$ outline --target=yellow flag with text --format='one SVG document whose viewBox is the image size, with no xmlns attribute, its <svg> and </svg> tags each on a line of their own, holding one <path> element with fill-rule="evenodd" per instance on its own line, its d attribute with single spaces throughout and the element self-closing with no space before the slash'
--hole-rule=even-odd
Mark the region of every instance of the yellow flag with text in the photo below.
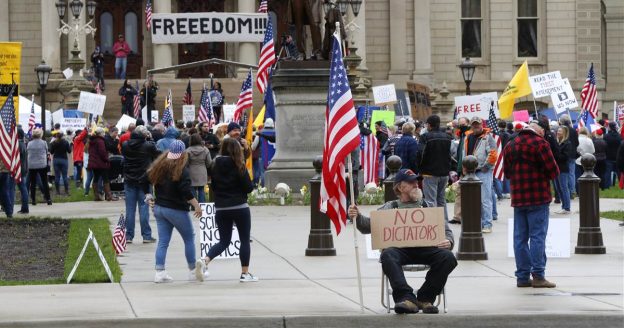
<svg viewBox="0 0 624 328">
<path fill-rule="evenodd" d="M 4 104 L 14 82 L 17 86 L 14 92 L 14 101 L 16 120 L 19 120 L 19 102 L 20 80 L 20 68 L 21 62 L 22 42 L 0 42 L 0 107 Z"/>
<path fill-rule="evenodd" d="M 526 59 L 525 61 L 511 80 L 498 101 L 498 105 L 501 118 L 506 118 L 511 117 L 516 99 L 532 93 L 531 86 L 530 88 L 528 66 Z"/>
<path fill-rule="evenodd" d="M 251 151 L 249 156 L 246 160 L 246 167 L 250 176 L 250 177 L 253 181 L 253 162 L 252 164 L 253 158 L 253 152 L 252 148 L 253 136 L 253 120 L 254 122 L 253 113 L 253 108 L 250 108 L 250 111 L 247 123 L 245 138 L 249 147 Z"/>
</svg>

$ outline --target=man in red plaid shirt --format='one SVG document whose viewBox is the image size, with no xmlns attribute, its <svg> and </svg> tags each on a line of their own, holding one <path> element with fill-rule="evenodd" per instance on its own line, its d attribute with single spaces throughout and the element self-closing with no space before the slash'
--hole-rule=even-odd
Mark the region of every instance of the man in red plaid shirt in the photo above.
<svg viewBox="0 0 624 328">
<path fill-rule="evenodd" d="M 503 151 L 504 157 L 504 174 L 511 182 L 511 205 L 514 209 L 514 249 L 516 264 L 517 287 L 552 288 L 557 285 L 545 279 L 545 267 L 546 263 L 545 244 L 549 220 L 549 204 L 552 200 L 550 188 L 550 181 L 560 174 L 548 142 L 543 138 L 544 130 L 538 125 L 537 121 L 532 121 L 530 126 L 521 130 L 516 137 L 510 140 Z"/>
</svg>

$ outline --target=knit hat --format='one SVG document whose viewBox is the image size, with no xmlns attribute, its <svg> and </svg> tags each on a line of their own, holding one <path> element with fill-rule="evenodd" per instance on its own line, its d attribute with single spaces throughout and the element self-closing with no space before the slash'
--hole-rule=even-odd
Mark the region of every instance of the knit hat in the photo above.
<svg viewBox="0 0 624 328">
<path fill-rule="evenodd" d="M 230 122 L 228 125 L 227 129 L 227 133 L 230 133 L 231 131 L 236 129 L 241 130 L 241 126 L 238 123 L 234 122 Z"/>
<path fill-rule="evenodd" d="M 185 149 L 185 146 L 183 142 L 179 140 L 175 140 L 170 144 L 169 148 L 169 152 L 167 156 L 168 159 L 176 159 L 180 158 Z"/>
</svg>

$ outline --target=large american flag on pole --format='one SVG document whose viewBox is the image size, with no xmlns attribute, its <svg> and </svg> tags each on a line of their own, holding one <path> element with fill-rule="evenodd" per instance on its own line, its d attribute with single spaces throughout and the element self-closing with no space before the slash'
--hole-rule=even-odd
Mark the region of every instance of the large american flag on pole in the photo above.
<svg viewBox="0 0 624 328">
<path fill-rule="evenodd" d="M 334 33 L 333 42 L 327 105 L 324 138 L 321 186 L 321 199 L 320 210 L 328 215 L 335 227 L 338 235 L 341 230 L 341 226 L 346 223 L 346 187 L 344 162 L 347 157 L 359 144 L 359 130 L 351 92 L 343 61 L 339 37 Z"/>
<path fill-rule="evenodd" d="M 146 29 L 148 32 L 151 28 L 152 11 L 152 7 L 151 0 L 147 0 L 146 5 L 145 11 L 146 19 Z"/>
<path fill-rule="evenodd" d="M 598 114 L 598 110 L 597 105 L 598 101 L 597 96 L 597 90 L 595 76 L 594 72 L 593 63 L 592 63 L 589 69 L 587 78 L 585 83 L 581 91 L 581 104 L 582 110 L 587 110 L 591 115 L 594 119 Z"/>
<path fill-rule="evenodd" d="M 379 148 L 377 139 L 375 135 L 371 133 L 370 135 L 361 135 L 361 163 L 363 171 L 364 177 L 364 184 L 372 183 L 377 183 L 377 175 L 379 164 Z"/>
<path fill-rule="evenodd" d="M 270 17 L 267 14 L 267 27 L 265 31 L 263 44 L 262 45 L 258 67 L 258 70 L 256 79 L 256 83 L 260 92 L 264 94 L 268 83 L 269 75 L 270 77 L 269 71 L 274 63 L 276 62 L 276 58 L 274 46 L 273 33 L 273 29 Z"/>
<path fill-rule="evenodd" d="M 116 253 L 118 255 L 125 251 L 127 242 L 126 237 L 126 220 L 123 214 L 121 214 L 117 224 L 114 231 L 112 239 L 112 243 Z"/>
<path fill-rule="evenodd" d="M 215 123 L 215 116 L 214 109 L 212 104 L 211 91 L 207 90 L 206 86 L 204 85 L 202 92 L 200 103 L 199 118 L 199 122 L 207 122 L 210 129 Z"/>
<path fill-rule="evenodd" d="M 260 3 L 258 10 L 259 13 L 267 13 L 268 9 L 267 2 L 267 0 L 262 0 Z"/>
<path fill-rule="evenodd" d="M 239 123 L 243 112 L 248 108 L 252 107 L 253 100 L 252 79 L 252 70 L 250 69 L 246 78 L 242 85 L 240 95 L 239 93 L 239 98 L 237 102 L 234 114 L 234 121 Z"/>
<path fill-rule="evenodd" d="M 28 124 L 28 135 L 31 136 L 36 123 L 35 108 L 34 97 L 34 93 L 31 98 L 31 107 Z"/>
<path fill-rule="evenodd" d="M 11 175 L 17 183 L 21 182 L 21 159 L 19 149 L 19 145 L 17 137 L 17 130 L 15 112 L 13 95 L 16 86 L 13 85 L 4 104 L 0 110 L 0 116 L 1 120 L 0 129 L 0 155 L 3 165 L 10 171 Z"/>
<path fill-rule="evenodd" d="M 502 144 L 502 140 L 500 136 L 500 132 L 498 128 L 497 121 L 495 113 L 495 106 L 492 100 L 489 111 L 487 123 L 488 126 L 492 132 L 497 146 L 498 157 L 494 167 L 494 171 L 493 174 L 494 178 L 502 181 L 504 180 L 503 161 L 504 163 Z"/>
</svg>

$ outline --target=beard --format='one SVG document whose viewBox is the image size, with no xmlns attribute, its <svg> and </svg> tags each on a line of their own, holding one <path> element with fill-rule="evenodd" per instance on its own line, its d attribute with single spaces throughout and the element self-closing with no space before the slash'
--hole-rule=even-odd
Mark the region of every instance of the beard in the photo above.
<svg viewBox="0 0 624 328">
<path fill-rule="evenodd" d="M 422 199 L 422 191 L 418 188 L 413 188 L 409 193 L 409 197 L 410 201 L 418 201 Z"/>
</svg>

